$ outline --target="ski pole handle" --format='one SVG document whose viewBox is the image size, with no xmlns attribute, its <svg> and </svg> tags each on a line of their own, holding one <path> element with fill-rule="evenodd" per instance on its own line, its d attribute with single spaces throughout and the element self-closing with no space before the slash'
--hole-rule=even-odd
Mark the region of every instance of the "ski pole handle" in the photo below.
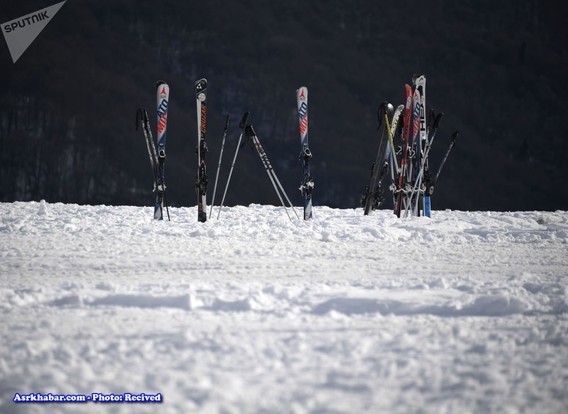
<svg viewBox="0 0 568 414">
<path fill-rule="evenodd" d="M 250 114 L 250 112 L 246 111 L 248 112 L 245 112 L 239 125 L 239 126 L 241 129 L 245 129 L 248 123 L 248 119 Z"/>
<path fill-rule="evenodd" d="M 228 129 L 230 116 L 229 113 L 226 117 L 224 127 L 224 131 L 225 133 Z"/>
<path fill-rule="evenodd" d="M 451 142 L 454 143 L 456 139 L 459 134 L 459 131 L 455 131 L 451 136 Z"/>
<path fill-rule="evenodd" d="M 440 121 L 442 117 L 444 114 L 445 113 L 441 112 L 434 117 L 433 128 L 433 129 L 437 129 L 439 126 Z"/>
</svg>

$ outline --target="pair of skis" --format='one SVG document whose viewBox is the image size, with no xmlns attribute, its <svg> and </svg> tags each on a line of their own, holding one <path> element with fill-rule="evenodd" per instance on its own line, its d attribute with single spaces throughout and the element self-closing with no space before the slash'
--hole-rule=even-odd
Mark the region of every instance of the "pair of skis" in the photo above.
<svg viewBox="0 0 568 414">
<path fill-rule="evenodd" d="M 136 128 L 141 123 L 150 160 L 154 182 L 155 203 L 154 212 L 154 220 L 164 220 L 163 210 L 166 210 L 168 220 L 170 220 L 169 210 L 167 205 L 166 196 L 165 171 L 167 120 L 170 88 L 166 82 L 161 80 L 156 83 L 157 103 L 157 139 L 155 144 L 152 135 L 149 118 L 146 109 L 138 108 L 136 118 Z M 198 168 L 196 184 L 196 188 L 198 199 L 198 220 L 202 222 L 206 221 L 206 202 L 207 180 L 205 158 L 207 147 L 205 139 L 206 131 L 206 111 L 207 83 L 206 79 L 200 79 L 196 84 L 197 119 L 198 141 L 197 149 L 198 159 Z"/>
<path fill-rule="evenodd" d="M 157 140 L 155 145 L 153 138 L 149 118 L 146 109 L 142 108 L 138 108 L 136 118 L 136 124 L 137 130 L 141 122 L 152 170 L 154 183 L 155 202 L 154 213 L 154 219 L 159 220 L 163 220 L 164 216 L 162 211 L 166 210 L 168 221 L 170 219 L 166 196 L 165 171 L 166 147 L 167 115 L 169 100 L 169 87 L 166 82 L 159 80 L 156 85 L 157 97 Z"/>
</svg>

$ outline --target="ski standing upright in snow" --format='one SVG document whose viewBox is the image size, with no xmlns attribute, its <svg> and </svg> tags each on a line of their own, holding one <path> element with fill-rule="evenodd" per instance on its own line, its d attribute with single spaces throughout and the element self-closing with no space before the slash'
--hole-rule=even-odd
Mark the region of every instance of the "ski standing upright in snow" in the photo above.
<svg viewBox="0 0 568 414">
<path fill-rule="evenodd" d="M 402 135 L 401 130 L 402 130 L 400 122 L 404 109 L 404 105 L 400 104 L 396 109 L 394 113 L 390 128 L 391 134 L 391 146 L 387 147 L 387 151 L 390 163 L 391 181 L 389 188 L 391 190 L 393 197 L 393 206 L 396 206 L 396 188 L 398 177 L 401 168 L 399 162 L 399 158 L 402 159 L 402 147 L 399 147 L 399 150 L 395 147 L 394 140 L 397 135 Z"/>
<path fill-rule="evenodd" d="M 405 187 L 406 209 L 406 215 L 408 216 L 414 212 L 414 206 L 418 203 L 419 194 L 413 194 L 412 189 L 416 181 L 418 170 L 418 165 L 421 161 L 420 138 L 420 95 L 416 87 L 413 91 L 412 105 L 411 140 L 410 144 L 412 147 L 409 157 L 410 161 L 407 165 L 408 170 L 407 179 L 407 183 Z"/>
<path fill-rule="evenodd" d="M 394 207 L 394 213 L 400 218 L 402 207 L 406 200 L 404 195 L 406 182 L 407 168 L 410 146 L 409 140 L 412 102 L 412 89 L 410 85 L 405 84 L 406 99 L 404 111 L 402 141 L 402 157 L 398 181 L 398 185 L 396 189 L 396 203 Z"/>
<path fill-rule="evenodd" d="M 414 204 L 414 215 L 420 215 L 421 205 L 424 206 L 425 202 L 424 197 L 424 189 L 422 184 L 424 168 L 428 169 L 428 158 L 425 152 L 428 138 L 426 115 L 426 77 L 423 75 L 414 77 L 415 93 L 418 97 L 419 107 L 419 111 L 417 119 L 419 125 L 416 140 L 416 170 L 414 174 L 415 180 L 414 185 L 418 190 Z"/>
<path fill-rule="evenodd" d="M 154 213 L 154 218 L 158 220 L 163 220 L 164 205 L 169 218 L 169 212 L 167 209 L 165 175 L 166 143 L 167 118 L 169 99 L 169 87 L 165 81 L 161 80 L 157 82 L 157 152 L 158 166 L 158 175 L 156 185 L 156 199 Z"/>
<path fill-rule="evenodd" d="M 303 86 L 296 91 L 298 115 L 300 137 L 301 139 L 301 150 L 299 159 L 303 166 L 303 180 L 299 189 L 300 189 L 304 203 L 304 220 L 312 219 L 312 197 L 314 186 L 314 181 L 310 171 L 310 163 L 312 156 L 308 143 L 308 91 L 307 87 Z"/>
<path fill-rule="evenodd" d="M 207 186 L 208 182 L 206 172 L 206 166 L 205 157 L 207 152 L 206 137 L 206 113 L 207 91 L 207 79 L 200 79 L 195 83 L 197 118 L 197 153 L 198 167 L 196 183 L 198 214 L 198 222 L 207 222 L 206 200 Z"/>
<path fill-rule="evenodd" d="M 381 182 L 384 174 L 388 169 L 388 164 L 384 164 L 387 152 L 387 146 L 389 142 L 387 127 L 385 120 L 389 122 L 393 115 L 394 109 L 391 103 L 384 102 L 379 106 L 378 117 L 379 124 L 377 129 L 381 130 L 379 141 L 379 146 L 376 159 L 372 166 L 371 180 L 369 185 L 366 190 L 366 194 L 362 198 L 362 202 L 364 209 L 364 215 L 368 215 L 382 204 L 382 186 Z"/>
</svg>

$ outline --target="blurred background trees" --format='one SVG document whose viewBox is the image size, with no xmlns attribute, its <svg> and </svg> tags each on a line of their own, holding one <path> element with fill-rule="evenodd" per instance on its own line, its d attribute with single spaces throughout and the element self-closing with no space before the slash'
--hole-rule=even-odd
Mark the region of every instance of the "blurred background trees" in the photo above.
<svg viewBox="0 0 568 414">
<path fill-rule="evenodd" d="M 68 2 L 15 65 L 6 46 L 0 48 L 0 73 L 4 81 L 0 95 L 0 201 L 41 200 L 96 204 L 151 205 L 152 178 L 142 133 L 135 130 L 135 108 L 147 107 L 155 129 L 155 82 L 162 78 L 171 86 L 166 169 L 169 203 L 175 206 L 195 206 L 196 140 L 194 82 L 202 76 L 209 80 L 208 118 L 209 176 L 213 183 L 225 114 L 233 116 L 220 181 L 223 186 L 239 133 L 238 123 L 244 111 L 251 111 L 251 120 L 283 184 L 299 206 L 301 173 L 294 89 L 305 84 L 310 90 L 309 127 L 315 182 L 314 204 L 357 208 L 378 146 L 376 110 L 384 99 L 398 105 L 404 101 L 404 83 L 410 83 L 413 73 L 427 75 L 427 106 L 446 113 L 431 153 L 431 165 L 436 169 L 454 130 L 461 130 L 459 140 L 433 195 L 433 209 L 503 210 L 568 209 L 564 180 L 568 177 L 568 137 L 561 125 L 564 117 L 562 99 L 568 90 L 563 78 L 568 64 L 567 35 L 558 5 L 536 0 L 476 1 L 408 1 L 398 5 L 368 0 L 340 1 L 280 0 L 266 3 L 249 0 L 172 1 L 166 2 L 116 0 L 84 3 Z M 278 203 L 256 154 L 246 146 L 241 150 L 226 204 Z M 52 4 L 33 0 L 24 5 L 13 2 L 3 6 L 0 17 L 5 22 Z"/>
</svg>

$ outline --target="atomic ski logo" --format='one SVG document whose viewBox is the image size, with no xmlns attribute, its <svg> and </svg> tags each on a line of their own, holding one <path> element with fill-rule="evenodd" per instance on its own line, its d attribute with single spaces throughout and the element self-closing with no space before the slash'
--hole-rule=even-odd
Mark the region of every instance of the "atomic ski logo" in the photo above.
<svg viewBox="0 0 568 414">
<path fill-rule="evenodd" d="M 161 96 L 166 96 L 167 94 L 165 85 L 164 85 L 160 93 Z"/>
<path fill-rule="evenodd" d="M 158 123 L 157 130 L 159 135 L 160 135 L 165 131 L 167 123 L 167 115 L 168 101 L 164 99 L 160 104 L 157 110 L 158 116 Z"/>
<path fill-rule="evenodd" d="M 160 117 L 157 129 L 158 130 L 158 134 L 161 135 L 165 130 L 167 123 L 167 115 L 165 114 L 161 117 Z"/>
<path fill-rule="evenodd" d="M 27 49 L 35 39 L 47 25 L 64 4 L 66 0 L 48 7 L 1 24 L 2 30 L 14 64 Z"/>
<path fill-rule="evenodd" d="M 306 134 L 308 127 L 308 118 L 307 113 L 308 107 L 306 103 L 302 102 L 298 110 L 299 119 L 299 123 L 300 133 L 302 137 Z"/>
</svg>

